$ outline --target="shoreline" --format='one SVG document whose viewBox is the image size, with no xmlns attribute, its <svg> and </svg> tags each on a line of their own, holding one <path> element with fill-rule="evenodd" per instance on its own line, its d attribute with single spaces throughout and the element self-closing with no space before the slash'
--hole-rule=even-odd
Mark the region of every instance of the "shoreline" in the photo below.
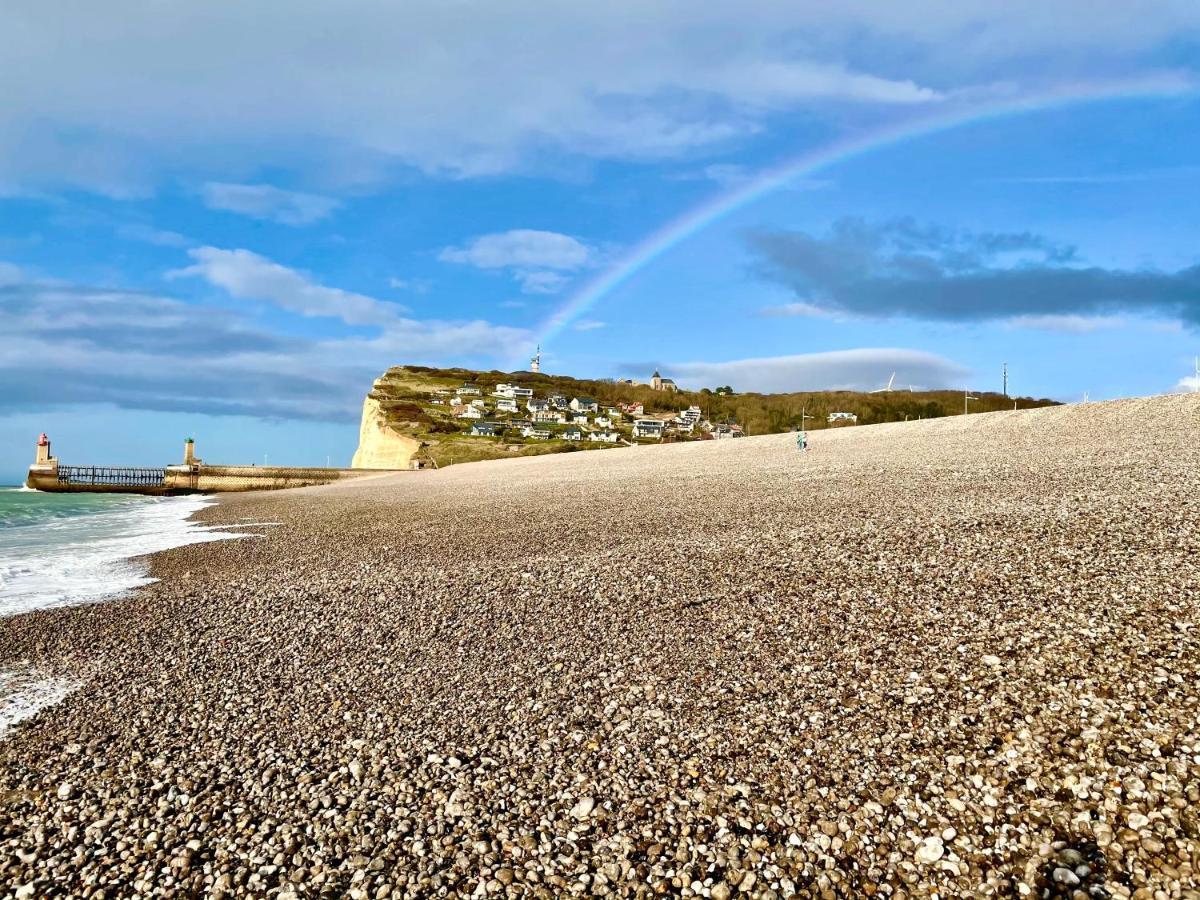
<svg viewBox="0 0 1200 900">
<path fill-rule="evenodd" d="M 799 454 L 790 435 L 673 445 L 625 454 L 568 454 L 459 466 L 415 477 L 222 497 L 193 517 L 205 526 L 271 521 L 261 538 L 182 546 L 149 557 L 154 583 L 116 601 L 20 614 L 0 628 L 0 666 L 19 657 L 78 676 L 79 690 L 0 739 L 0 793 L 12 824 L 0 839 L 0 881 L 61 893 L 99 886 L 209 893 L 421 897 L 432 893 L 548 896 L 603 887 L 608 895 L 797 896 L 1001 892 L 1004 885 L 1039 886 L 1076 852 L 1112 891 L 1179 890 L 1193 880 L 1200 846 L 1185 819 L 1200 773 L 1193 711 L 1200 706 L 1200 531 L 1199 398 L 1183 396 L 810 433 L 811 452 Z"/>
</svg>

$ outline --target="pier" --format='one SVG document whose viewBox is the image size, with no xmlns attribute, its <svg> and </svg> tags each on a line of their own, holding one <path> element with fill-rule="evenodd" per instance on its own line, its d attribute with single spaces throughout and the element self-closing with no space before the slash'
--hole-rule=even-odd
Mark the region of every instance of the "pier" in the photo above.
<svg viewBox="0 0 1200 900">
<path fill-rule="evenodd" d="M 45 433 L 38 439 L 36 460 L 29 470 L 25 485 L 40 491 L 66 493 L 126 493 L 156 496 L 279 489 L 327 484 L 365 476 L 383 474 L 380 470 L 304 467 L 208 465 L 195 456 L 195 442 L 190 438 L 185 441 L 183 462 L 158 468 L 142 467 L 63 465 L 50 453 L 50 441 Z"/>
</svg>

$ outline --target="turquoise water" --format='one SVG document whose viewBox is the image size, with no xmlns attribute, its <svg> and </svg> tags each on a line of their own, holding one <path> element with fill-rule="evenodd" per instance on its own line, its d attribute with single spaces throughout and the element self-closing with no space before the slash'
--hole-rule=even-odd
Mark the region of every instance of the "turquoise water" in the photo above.
<svg viewBox="0 0 1200 900">
<path fill-rule="evenodd" d="M 201 496 L 158 498 L 116 494 L 50 494 L 11 487 L 0 489 L 0 617 L 45 607 L 95 601 L 115 596 L 150 582 L 145 563 L 133 558 L 187 544 L 241 536 L 204 527 L 189 521 L 193 514 L 211 501 Z"/>
<path fill-rule="evenodd" d="M 114 494 L 49 494 L 13 486 L 0 486 L 0 529 L 79 516 L 99 512 L 132 508 L 151 501 L 146 497 Z"/>
</svg>

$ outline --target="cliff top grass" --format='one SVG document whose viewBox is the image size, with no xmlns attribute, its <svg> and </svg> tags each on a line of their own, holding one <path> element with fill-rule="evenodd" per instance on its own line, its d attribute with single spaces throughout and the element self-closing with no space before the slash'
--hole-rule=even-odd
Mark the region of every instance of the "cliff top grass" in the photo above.
<svg viewBox="0 0 1200 900">
<path fill-rule="evenodd" d="M 398 400 L 419 403 L 430 414 L 440 408 L 427 406 L 435 390 L 453 390 L 466 383 L 478 386 L 486 397 L 501 382 L 530 388 L 538 398 L 557 392 L 569 397 L 587 396 L 607 407 L 621 403 L 642 403 L 647 414 L 672 414 L 691 405 L 699 406 L 705 418 L 713 422 L 728 421 L 740 423 L 748 434 L 780 433 L 804 428 L 811 430 L 829 427 L 827 416 L 835 411 L 855 414 L 859 425 L 940 417 L 963 414 L 964 392 L 957 390 L 916 391 L 896 390 L 886 392 L 826 391 L 767 394 L 751 392 L 720 395 L 713 389 L 671 392 L 655 391 L 648 385 L 635 385 L 613 380 L 583 379 L 546 373 L 481 371 L 459 368 L 436 368 L 410 365 L 391 368 L 377 382 L 372 394 L 387 407 Z M 970 413 L 1052 406 L 1057 402 L 1047 398 L 1011 397 L 993 392 L 971 392 Z"/>
</svg>

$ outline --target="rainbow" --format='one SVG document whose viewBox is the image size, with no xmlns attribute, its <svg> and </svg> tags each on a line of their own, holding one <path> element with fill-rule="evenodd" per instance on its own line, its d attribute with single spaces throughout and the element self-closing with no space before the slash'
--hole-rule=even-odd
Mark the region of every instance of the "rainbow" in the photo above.
<svg viewBox="0 0 1200 900">
<path fill-rule="evenodd" d="M 794 179 L 811 177 L 828 167 L 883 148 L 979 122 L 1035 112 L 1086 102 L 1187 96 L 1197 93 L 1198 83 L 1185 77 L 1171 75 L 1149 80 L 1074 85 L 1034 95 L 977 103 L 899 123 L 864 135 L 854 136 L 807 152 L 768 169 L 735 188 L 695 206 L 643 239 L 613 264 L 582 285 L 539 326 L 529 344 L 545 345 L 623 283 L 683 242 L 732 213 L 785 186 Z"/>
</svg>

